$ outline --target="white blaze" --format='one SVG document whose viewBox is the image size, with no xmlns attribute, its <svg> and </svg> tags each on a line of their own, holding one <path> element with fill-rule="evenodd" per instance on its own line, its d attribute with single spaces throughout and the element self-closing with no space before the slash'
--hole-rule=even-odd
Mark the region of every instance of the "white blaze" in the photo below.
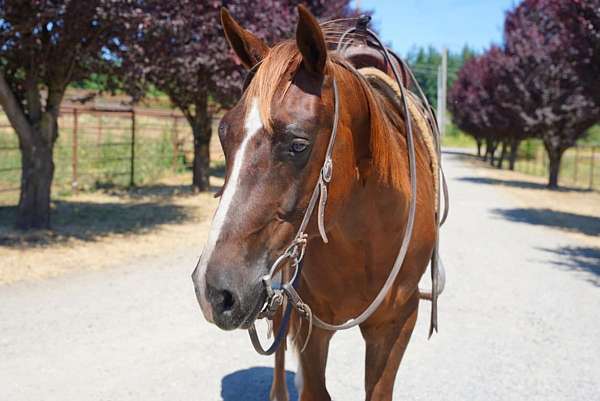
<svg viewBox="0 0 600 401">
<path fill-rule="evenodd" d="M 201 292 L 201 298 L 202 308 L 205 313 L 211 314 L 211 309 L 205 297 L 205 278 L 208 261 L 210 260 L 221 234 L 222 229 L 228 218 L 230 209 L 236 198 L 237 189 L 239 185 L 239 180 L 240 172 L 243 166 L 248 145 L 253 137 L 260 131 L 263 126 L 260 116 L 259 105 L 258 99 L 254 98 L 251 103 L 251 106 L 246 115 L 244 127 L 244 138 L 235 155 L 230 176 L 221 198 L 220 202 L 213 219 L 207 242 L 203 251 L 199 265 L 200 269 L 198 276 L 199 278 L 199 288 Z M 208 320 L 212 320 L 212 316 L 206 316 Z"/>
</svg>

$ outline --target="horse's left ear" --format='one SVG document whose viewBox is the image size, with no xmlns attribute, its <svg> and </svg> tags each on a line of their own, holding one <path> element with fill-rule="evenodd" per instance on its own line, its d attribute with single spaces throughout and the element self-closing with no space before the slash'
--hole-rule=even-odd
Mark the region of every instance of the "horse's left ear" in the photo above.
<svg viewBox="0 0 600 401">
<path fill-rule="evenodd" d="M 323 76 L 327 57 L 327 48 L 324 36 L 320 26 L 317 20 L 305 6 L 298 5 L 299 19 L 296 31 L 296 38 L 297 46 L 303 58 L 303 64 L 308 71 L 313 74 L 319 76 Z"/>
</svg>

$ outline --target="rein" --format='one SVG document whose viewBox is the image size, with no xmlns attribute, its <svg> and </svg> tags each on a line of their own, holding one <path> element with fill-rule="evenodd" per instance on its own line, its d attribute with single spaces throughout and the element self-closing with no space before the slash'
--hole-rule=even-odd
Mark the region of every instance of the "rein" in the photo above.
<svg viewBox="0 0 600 401">
<path fill-rule="evenodd" d="M 334 118 L 332 130 L 323 164 L 302 221 L 293 240 L 284 252 L 276 260 L 271 267 L 269 273 L 261 278 L 267 294 L 265 305 L 256 319 L 266 318 L 272 320 L 279 309 L 286 305 L 280 326 L 271 345 L 266 350 L 261 344 L 256 330 L 255 321 L 248 329 L 251 341 L 256 351 L 263 355 L 273 354 L 286 336 L 292 309 L 296 309 L 300 316 L 308 321 L 308 332 L 305 342 L 300 351 L 303 351 L 308 343 L 313 326 L 330 331 L 347 330 L 363 323 L 377 310 L 387 295 L 400 271 L 408 250 L 412 236 L 416 212 L 416 200 L 417 184 L 415 146 L 411 117 L 404 86 L 399 71 L 388 50 L 373 31 L 366 27 L 369 17 L 359 19 L 356 26 L 347 30 L 340 38 L 340 45 L 346 36 L 357 31 L 365 33 L 376 42 L 383 54 L 387 63 L 391 66 L 394 78 L 400 89 L 403 111 L 406 118 L 408 157 L 411 192 L 408 218 L 400 248 L 390 273 L 379 292 L 367 308 L 358 316 L 342 324 L 337 325 L 325 322 L 313 313 L 309 305 L 304 302 L 295 288 L 301 274 L 308 238 L 305 231 L 318 203 L 317 218 L 318 230 L 323 242 L 328 242 L 324 221 L 324 216 L 328 193 L 328 187 L 333 175 L 333 149 L 335 144 L 339 122 L 339 92 L 336 80 L 333 77 Z M 273 277 L 281 272 L 283 278 L 282 266 L 289 260 L 293 269 L 293 274 L 290 280 L 277 286 L 273 282 Z M 432 279 L 439 262 L 437 239 L 432 261 Z M 432 324 L 429 335 L 437 325 L 436 309 L 432 308 Z M 437 125 L 433 122 L 437 150 L 439 158 L 440 150 Z M 444 221 L 447 214 L 447 191 L 445 181 L 442 177 L 445 201 Z M 432 304 L 437 300 L 437 284 L 434 280 L 432 291 Z M 244 87 L 246 87 L 258 67 L 258 63 L 248 74 Z M 395 59 L 403 66 L 403 62 L 394 54 Z M 439 209 L 436 215 L 439 224 Z M 425 103 L 430 112 L 429 104 Z"/>
</svg>

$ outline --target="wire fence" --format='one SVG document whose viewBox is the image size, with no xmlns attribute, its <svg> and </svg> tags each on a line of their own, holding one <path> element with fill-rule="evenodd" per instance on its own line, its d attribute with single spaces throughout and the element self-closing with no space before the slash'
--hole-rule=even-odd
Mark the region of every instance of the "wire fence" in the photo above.
<svg viewBox="0 0 600 401">
<path fill-rule="evenodd" d="M 591 190 L 600 190 L 600 145 L 587 145 L 581 144 L 567 150 L 562 157 L 561 166 L 559 176 L 559 185 L 576 188 Z M 515 167 L 516 170 L 527 174 L 539 176 L 548 176 L 549 172 L 549 163 L 547 154 L 543 146 L 539 140 L 528 140 L 521 144 L 519 151 L 519 155 Z"/>
<path fill-rule="evenodd" d="M 53 194 L 64 194 L 90 189 L 117 186 L 128 186 L 152 182 L 169 171 L 177 171 L 185 168 L 191 162 L 193 155 L 193 139 L 189 125 L 181 113 L 165 110 L 130 108 L 95 108 L 66 106 L 61 109 L 59 120 L 59 136 L 54 148 L 55 171 L 53 185 Z M 3 113 L 0 117 L 0 204 L 16 204 L 18 200 L 21 171 L 21 158 L 17 137 Z"/>
</svg>

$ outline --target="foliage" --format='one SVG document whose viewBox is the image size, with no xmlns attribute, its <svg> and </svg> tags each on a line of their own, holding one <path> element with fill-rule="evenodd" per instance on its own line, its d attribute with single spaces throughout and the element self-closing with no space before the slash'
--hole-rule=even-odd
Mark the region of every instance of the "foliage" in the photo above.
<svg viewBox="0 0 600 401">
<path fill-rule="evenodd" d="M 558 149 L 565 149 L 573 145 L 577 139 L 599 118 L 599 107 L 587 94 L 591 82 L 586 82 L 574 67 L 571 57 L 566 55 L 570 53 L 568 37 L 576 33 L 556 28 L 561 24 L 551 12 L 551 7 L 561 0 L 526 0 L 519 7 L 508 13 L 505 26 L 506 53 L 509 57 L 508 74 L 504 77 L 513 99 L 512 107 L 515 117 L 519 118 L 525 130 L 543 138 L 546 145 Z"/>
<path fill-rule="evenodd" d="M 543 15 L 545 22 L 545 31 L 554 33 L 560 37 L 565 49 L 569 49 L 563 56 L 567 57 L 577 71 L 579 75 L 583 77 L 585 82 L 591 84 L 586 88 L 590 96 L 595 98 L 596 103 L 600 103 L 600 64 L 600 0 L 572 0 L 568 1 L 544 0 L 537 7 L 543 10 Z"/>
<path fill-rule="evenodd" d="M 596 145 L 600 145 L 600 125 L 595 125 L 587 131 L 585 135 L 579 142 L 586 144 Z"/>
<path fill-rule="evenodd" d="M 243 68 L 230 50 L 220 25 L 220 2 L 205 2 L 193 0 L 144 0 L 138 2 L 138 6 L 129 17 L 130 25 L 137 28 L 131 31 L 119 56 L 122 61 L 122 71 L 129 91 L 139 97 L 150 84 L 167 94 L 175 106 L 183 112 L 192 127 L 195 139 L 194 187 L 201 190 L 208 189 L 208 145 L 211 135 L 210 121 L 214 109 L 209 107 L 209 97 L 223 107 L 230 107 L 239 96 L 244 74 Z M 289 37 L 295 28 L 297 0 L 274 1 L 266 0 L 261 1 L 234 0 L 223 2 L 234 17 L 247 29 L 270 43 Z M 344 15 L 350 12 L 348 0 L 337 0 L 333 1 L 313 0 L 306 3 L 317 16 L 329 16 Z"/>
</svg>

